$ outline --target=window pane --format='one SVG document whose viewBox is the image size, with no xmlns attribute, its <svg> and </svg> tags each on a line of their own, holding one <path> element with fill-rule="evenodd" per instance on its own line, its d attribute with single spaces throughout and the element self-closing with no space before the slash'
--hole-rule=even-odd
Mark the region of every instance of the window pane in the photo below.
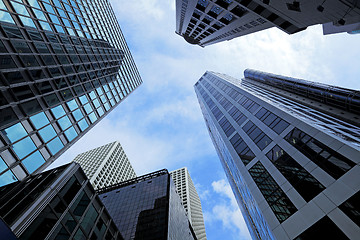
<svg viewBox="0 0 360 240">
<path fill-rule="evenodd" d="M 48 124 L 49 122 L 49 121 L 45 114 L 43 113 L 45 112 L 41 112 L 41 113 L 35 115 L 31 117 L 30 118 L 33 123 L 34 126 L 38 129 Z"/>
<path fill-rule="evenodd" d="M 6 163 L 4 161 L 0 155 L 0 172 L 4 171 L 7 167 Z"/>
<path fill-rule="evenodd" d="M 67 104 L 70 110 L 73 110 L 77 108 L 78 106 L 75 100 L 70 100 L 72 101 L 67 102 Z"/>
<path fill-rule="evenodd" d="M 77 121 L 81 119 L 82 117 L 83 119 L 83 114 L 82 114 L 80 109 L 78 109 L 72 113 L 74 117 L 76 120 Z"/>
<path fill-rule="evenodd" d="M 1 175 L 0 176 L 0 187 L 11 183 L 14 182 L 18 181 L 17 180 L 13 173 L 9 170 L 7 171 Z"/>
<path fill-rule="evenodd" d="M 89 116 L 91 123 L 94 123 L 97 119 L 97 118 L 94 112 L 89 115 Z"/>
<path fill-rule="evenodd" d="M 92 110 L 92 109 L 89 103 L 85 105 L 84 108 L 86 113 L 88 114 L 93 111 Z"/>
<path fill-rule="evenodd" d="M 86 95 L 84 95 L 79 98 L 81 103 L 83 104 L 83 105 L 87 103 L 88 101 L 86 97 Z"/>
<path fill-rule="evenodd" d="M 66 132 L 65 130 L 65 134 L 69 141 L 72 141 L 77 135 L 77 133 L 73 127 L 69 128 Z"/>
<path fill-rule="evenodd" d="M 56 118 L 58 119 L 59 118 L 64 115 L 65 115 L 65 112 L 62 106 L 60 105 L 58 106 L 51 109 L 51 110 L 55 117 Z"/>
<path fill-rule="evenodd" d="M 84 118 L 83 120 L 81 120 L 78 124 L 82 132 L 83 131 L 88 127 L 88 124 Z"/>
<path fill-rule="evenodd" d="M 70 125 L 71 127 L 71 123 L 68 117 L 66 116 L 58 120 L 58 122 L 60 125 L 62 129 L 63 130 L 67 129 Z"/>
<path fill-rule="evenodd" d="M 47 142 L 52 139 L 52 138 L 56 136 L 56 133 L 52 126 L 53 125 L 50 125 L 40 130 L 39 132 L 44 141 Z"/>
<path fill-rule="evenodd" d="M 18 123 L 14 125 L 4 130 L 3 129 L 3 134 L 11 141 L 9 142 L 14 142 L 18 140 L 27 135 L 27 133 L 21 123 Z"/>
<path fill-rule="evenodd" d="M 64 146 L 61 141 L 57 136 L 56 138 L 47 144 L 48 147 L 50 151 L 53 155 L 55 154 L 64 147 Z"/>
<path fill-rule="evenodd" d="M 42 164 L 46 162 L 42 156 L 39 151 L 37 151 L 22 161 L 23 164 L 29 172 L 30 174 L 32 173 L 42 165 Z"/>
<path fill-rule="evenodd" d="M 35 150 L 36 150 L 36 146 L 35 145 L 31 139 L 32 138 L 28 137 L 13 145 L 13 149 L 20 159 L 24 158 L 26 155 Z"/>
</svg>

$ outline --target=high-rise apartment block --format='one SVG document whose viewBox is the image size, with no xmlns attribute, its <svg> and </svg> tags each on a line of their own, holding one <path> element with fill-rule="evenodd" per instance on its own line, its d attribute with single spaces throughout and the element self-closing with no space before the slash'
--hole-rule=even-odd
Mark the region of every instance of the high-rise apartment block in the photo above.
<svg viewBox="0 0 360 240">
<path fill-rule="evenodd" d="M 28 176 L 22 181 L 18 181 L 0 188 L 0 215 L 3 221 L 0 218 L 1 228 L 1 239 L 8 239 L 30 240 L 47 239 L 124 239 L 115 225 L 109 214 L 92 187 L 78 164 L 72 163 L 32 176 Z M 7 228 L 7 232 L 2 230 Z"/>
<path fill-rule="evenodd" d="M 135 172 L 128 159 L 122 147 L 119 142 L 116 141 L 105 145 L 88 151 L 80 154 L 72 161 L 79 163 L 82 168 L 93 186 L 95 190 L 116 184 L 137 177 Z"/>
<path fill-rule="evenodd" d="M 124 239 L 144 239 L 148 240 L 183 239 L 197 239 L 190 223 L 187 217 L 178 194 L 176 193 L 175 186 L 167 170 L 165 169 L 138 177 L 112 186 L 106 187 L 97 191 L 101 200 L 109 212 Z"/>
<path fill-rule="evenodd" d="M 360 22 L 360 2 L 349 0 L 337 1 L 339 0 L 306 0 L 300 1 L 292 0 L 286 1 L 264 0 L 176 0 L 176 33 L 183 37 L 188 42 L 192 44 L 197 44 L 203 47 L 212 44 L 242 36 L 259 31 L 270 28 L 274 26 L 287 33 L 292 34 L 303 30 L 312 25 L 328 23 L 336 27 Z"/>
<path fill-rule="evenodd" d="M 246 69 L 244 79 L 239 80 L 220 73 L 206 72 L 194 86 L 211 137 L 253 239 L 355 239 L 360 236 L 359 206 L 360 198 L 360 123 L 360 92 L 353 90 Z"/>
<path fill-rule="evenodd" d="M 184 167 L 171 172 L 169 172 L 174 182 L 177 192 L 179 195 L 186 212 L 189 220 L 192 226 L 196 236 L 198 240 L 203 240 L 207 239 L 206 236 L 205 228 L 202 210 L 201 203 L 200 199 L 192 180 L 188 171 L 186 167 Z"/>
<path fill-rule="evenodd" d="M 30 0 L 11 1 L 7 0 L 0 0 L 0 160 L 0 186 L 19 180 L 32 173 L 41 171 L 45 168 L 112 110 L 127 96 L 142 83 L 141 79 L 113 11 L 108 0 L 95 0 L 91 1 L 79 0 L 50 0 L 46 1 Z"/>
</svg>

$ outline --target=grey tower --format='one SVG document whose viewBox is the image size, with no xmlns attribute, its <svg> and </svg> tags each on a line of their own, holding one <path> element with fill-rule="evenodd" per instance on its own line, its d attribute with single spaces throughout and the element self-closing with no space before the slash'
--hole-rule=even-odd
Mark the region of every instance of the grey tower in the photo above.
<svg viewBox="0 0 360 240">
<path fill-rule="evenodd" d="M 88 151 L 80 154 L 72 161 L 79 163 L 82 168 L 89 179 L 95 190 L 116 184 L 137 177 L 135 172 L 120 143 L 116 141 L 105 145 Z"/>
<path fill-rule="evenodd" d="M 360 130 L 359 126 L 360 100 L 360 92 L 328 85 L 251 70 L 245 70 L 245 77 L 242 81 L 225 75 L 207 71 L 195 85 L 195 89 L 211 137 L 253 239 L 357 239 L 360 234 L 360 224 L 358 212 L 360 211 L 360 167 Z"/>
<path fill-rule="evenodd" d="M 181 200 L 195 233 L 198 240 L 207 240 L 206 235 L 204 222 L 201 204 L 201 202 L 195 187 L 188 171 L 186 167 L 178 169 L 169 173 L 174 181 L 174 183 Z"/>
<path fill-rule="evenodd" d="M 339 31 L 343 31 L 341 27 L 349 24 L 360 23 L 360 2 L 352 0 L 304 0 L 300 1 L 256 0 L 176 0 L 176 33 L 183 37 L 188 42 L 192 44 L 197 44 L 203 47 L 209 45 L 249 34 L 273 27 L 276 27 L 285 32 L 291 34 L 301 31 L 312 25 L 326 23 Z"/>
<path fill-rule="evenodd" d="M 142 83 L 140 76 L 109 2 L 105 0 L 84 1 L 80 0 L 51 0 L 47 1 L 27 0 L 14 1 L 0 0 L 0 153 L 0 186 L 22 179 L 33 172 L 39 172 L 44 169 L 105 116 Z"/>
</svg>

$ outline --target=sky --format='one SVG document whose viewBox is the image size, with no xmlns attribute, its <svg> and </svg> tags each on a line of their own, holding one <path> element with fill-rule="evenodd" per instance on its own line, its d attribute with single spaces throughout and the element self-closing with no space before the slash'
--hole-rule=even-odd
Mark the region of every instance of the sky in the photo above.
<svg viewBox="0 0 360 240">
<path fill-rule="evenodd" d="M 143 84 L 126 98 L 123 102 L 59 158 L 51 167 L 70 162 L 78 154 L 116 140 L 120 142 L 138 176 L 165 168 L 170 171 L 187 166 L 201 200 L 205 223 L 207 239 L 251 239 L 206 128 L 193 87 L 197 80 L 208 70 L 222 73 L 241 79 L 246 68 L 250 68 L 267 72 L 335 85 L 360 90 L 359 76 L 360 70 L 360 35 L 350 35 L 345 33 L 323 36 L 321 26 L 317 25 L 294 35 L 289 35 L 276 28 L 274 28 L 202 48 L 196 45 L 190 45 L 181 37 L 175 33 L 175 0 L 139 0 L 135 1 L 117 0 L 110 0 L 122 30 L 143 80 Z"/>
</svg>

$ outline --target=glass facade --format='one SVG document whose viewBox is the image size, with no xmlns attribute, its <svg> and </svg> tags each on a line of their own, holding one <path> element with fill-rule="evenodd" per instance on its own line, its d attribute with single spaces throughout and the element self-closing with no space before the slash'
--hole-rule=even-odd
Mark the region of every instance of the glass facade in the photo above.
<svg viewBox="0 0 360 240">
<path fill-rule="evenodd" d="M 174 185 L 167 170 L 163 170 L 133 179 L 98 190 L 99 195 L 101 200 L 107 209 L 121 233 L 125 239 L 196 239 L 193 232 L 178 195 L 176 194 Z"/>
<path fill-rule="evenodd" d="M 108 239 L 123 239 L 120 233 L 85 176 L 79 165 L 73 164 L 69 164 L 43 173 L 25 178 L 24 181 L 14 183 L 0 188 L 0 203 L 1 201 L 0 215 L 6 224 L 12 228 L 13 232 L 18 239 Z M 36 208 L 38 211 L 31 211 Z"/>
<path fill-rule="evenodd" d="M 72 144 L 76 141 L 142 83 L 142 81 L 109 2 L 105 0 L 86 1 L 82 0 L 14 0 L 8 1 L 0 0 L 0 85 L 2 89 L 0 96 L 0 155 L 6 166 L 0 173 L 0 186 L 10 183 L 11 179 L 20 180 L 40 168 L 44 169 Z"/>
<path fill-rule="evenodd" d="M 356 203 L 359 189 L 358 178 L 360 171 L 357 166 L 360 149 L 359 126 L 353 123 L 357 116 L 347 107 L 342 110 L 348 110 L 343 117 L 336 118 L 336 114 L 332 114 L 319 108 L 311 108 L 306 101 L 316 101 L 312 98 L 303 98 L 296 100 L 295 91 L 285 91 L 285 81 L 289 80 L 294 88 L 303 84 L 315 87 L 321 84 L 259 72 L 251 70 L 245 70 L 245 78 L 241 81 L 220 73 L 206 72 L 194 86 L 208 130 L 253 239 L 313 239 L 318 237 L 328 223 L 329 228 L 336 226 L 338 230 L 334 229 L 334 236 L 339 236 L 339 239 L 355 239 L 360 233 L 358 226 L 359 207 Z M 356 96 L 356 91 L 343 89 L 354 96 Z M 337 88 L 326 85 L 325 91 Z M 323 100 L 318 99 L 320 104 L 326 104 Z M 270 82 L 262 83 L 263 79 Z M 326 206 L 332 206 L 325 211 Z M 350 227 L 345 228 L 343 223 Z M 335 215 L 339 210 L 341 214 Z"/>
</svg>

